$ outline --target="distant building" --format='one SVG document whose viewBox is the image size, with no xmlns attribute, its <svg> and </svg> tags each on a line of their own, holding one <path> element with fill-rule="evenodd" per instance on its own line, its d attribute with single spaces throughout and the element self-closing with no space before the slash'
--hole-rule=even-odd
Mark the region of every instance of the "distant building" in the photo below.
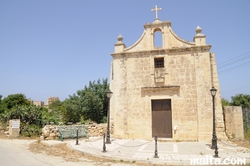
<svg viewBox="0 0 250 166">
<path fill-rule="evenodd" d="M 59 101 L 59 98 L 57 97 L 49 97 L 48 99 L 47 97 L 47 101 L 46 105 L 49 105 L 55 101 Z"/>
<path fill-rule="evenodd" d="M 30 100 L 32 106 L 33 105 L 40 106 L 44 106 L 44 102 L 42 101 L 36 101 Z"/>
</svg>

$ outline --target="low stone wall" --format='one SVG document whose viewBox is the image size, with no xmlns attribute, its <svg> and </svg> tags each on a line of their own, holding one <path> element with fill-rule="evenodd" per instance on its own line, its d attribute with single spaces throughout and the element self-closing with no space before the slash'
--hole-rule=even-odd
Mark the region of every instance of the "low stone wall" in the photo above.
<svg viewBox="0 0 250 166">
<path fill-rule="evenodd" d="M 45 139 L 51 140 L 56 139 L 60 138 L 59 137 L 58 127 L 56 126 L 51 125 L 47 125 L 43 127 L 42 131 L 42 135 L 44 138 Z"/>
<path fill-rule="evenodd" d="M 244 138 L 243 122 L 242 113 L 242 107 L 240 106 L 226 106 L 224 107 L 225 123 L 226 133 L 229 138 L 229 139 L 236 140 L 243 140 Z"/>
<path fill-rule="evenodd" d="M 90 124 L 88 125 L 84 125 L 86 128 L 88 132 L 88 137 L 92 137 L 103 136 L 104 132 L 105 134 L 107 130 L 107 124 Z M 59 139 L 59 137 L 58 126 L 52 125 L 46 125 L 42 130 L 42 136 L 43 138 L 48 140 Z M 110 128 L 111 130 L 111 135 L 113 132 L 113 128 L 112 124 Z"/>
</svg>

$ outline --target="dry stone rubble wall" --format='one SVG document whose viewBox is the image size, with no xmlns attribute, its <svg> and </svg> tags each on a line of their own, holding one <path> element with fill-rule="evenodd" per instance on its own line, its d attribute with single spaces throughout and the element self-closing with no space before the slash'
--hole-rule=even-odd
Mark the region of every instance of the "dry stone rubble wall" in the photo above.
<svg viewBox="0 0 250 166">
<path fill-rule="evenodd" d="M 92 137 L 103 136 L 104 132 L 105 134 L 107 130 L 107 124 L 90 124 L 88 125 L 79 125 L 81 126 L 85 126 L 87 130 L 88 134 L 88 137 Z M 52 125 L 45 125 L 42 130 L 42 134 L 43 138 L 48 140 L 59 139 L 60 133 L 59 135 L 58 126 Z M 111 135 L 113 132 L 113 125 L 111 125 Z"/>
</svg>

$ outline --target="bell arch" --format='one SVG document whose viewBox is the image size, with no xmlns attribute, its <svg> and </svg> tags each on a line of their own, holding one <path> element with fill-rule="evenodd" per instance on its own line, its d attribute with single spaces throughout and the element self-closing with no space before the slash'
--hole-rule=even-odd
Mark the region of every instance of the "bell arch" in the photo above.
<svg viewBox="0 0 250 166">
<path fill-rule="evenodd" d="M 153 47 L 156 48 L 161 48 L 163 45 L 163 41 L 162 38 L 163 40 L 162 34 L 162 30 L 159 28 L 155 28 L 153 31 Z"/>
</svg>

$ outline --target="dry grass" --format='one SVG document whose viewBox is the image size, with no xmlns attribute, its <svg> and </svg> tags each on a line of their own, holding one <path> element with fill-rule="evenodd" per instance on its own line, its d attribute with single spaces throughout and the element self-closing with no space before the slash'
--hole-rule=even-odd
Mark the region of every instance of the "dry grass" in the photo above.
<svg viewBox="0 0 250 166">
<path fill-rule="evenodd" d="M 30 144 L 29 150 L 33 152 L 34 153 L 46 153 L 44 154 L 55 156 L 62 157 L 67 161 L 75 162 L 79 162 L 79 159 L 84 156 L 81 153 L 68 148 L 66 144 L 61 144 L 50 146 L 46 145 L 42 143 L 41 144 L 39 140 L 37 142 Z"/>
</svg>

